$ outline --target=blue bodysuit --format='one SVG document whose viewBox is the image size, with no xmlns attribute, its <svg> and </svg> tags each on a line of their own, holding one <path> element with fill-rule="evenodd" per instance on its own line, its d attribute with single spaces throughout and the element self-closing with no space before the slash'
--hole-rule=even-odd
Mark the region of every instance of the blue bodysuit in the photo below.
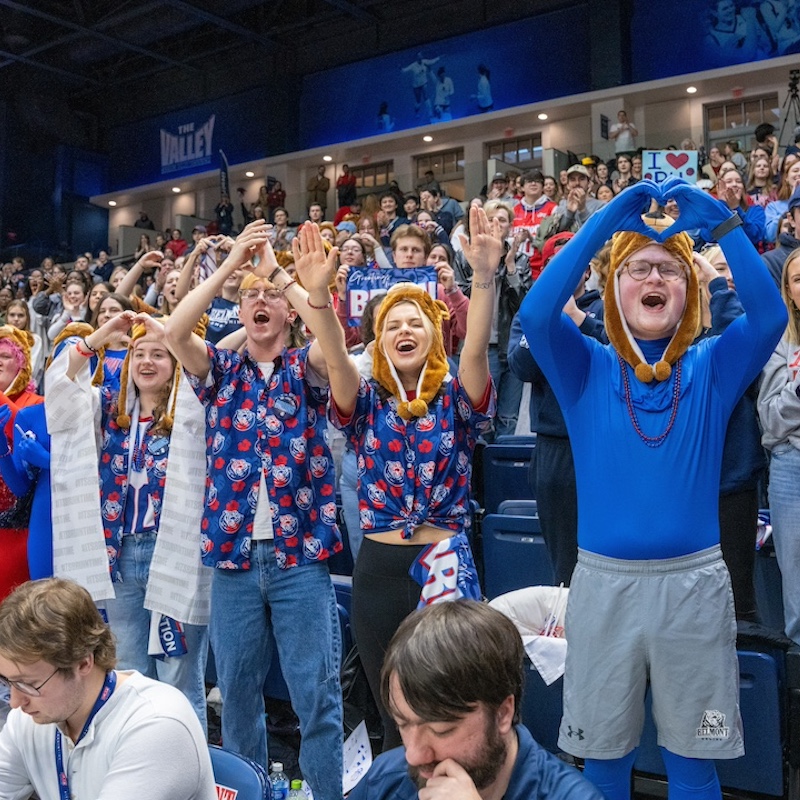
<svg viewBox="0 0 800 800">
<path fill-rule="evenodd" d="M 585 337 L 562 310 L 591 257 L 617 229 L 618 209 L 626 210 L 624 197 L 595 214 L 568 245 L 558 253 L 523 302 L 519 316 L 532 353 L 552 387 L 564 415 L 574 455 L 578 500 L 578 546 L 582 551 L 602 557 L 635 562 L 661 561 L 708 551 L 719 544 L 718 502 L 721 458 L 729 416 L 740 396 L 765 364 L 786 324 L 785 308 L 773 282 L 743 230 L 735 228 L 721 240 L 745 312 L 720 334 L 693 344 L 673 366 L 669 380 L 644 384 L 635 377 L 633 369 L 619 358 L 613 346 Z M 612 745 L 635 740 L 638 712 L 634 709 L 628 718 L 631 736 L 600 744 L 586 754 L 586 774 L 611 799 L 630 797 L 630 771 L 637 751 L 616 751 Z M 683 756 L 662 748 L 670 781 L 670 797 L 718 798 L 719 786 L 710 756 L 693 757 L 690 746 Z M 733 618 L 732 599 L 724 598 L 726 582 L 700 616 L 688 622 L 699 629 Z M 579 713 L 592 715 L 591 703 L 580 708 L 579 687 L 591 686 L 590 674 L 571 672 L 568 656 L 565 702 L 566 721 L 578 702 Z M 584 622 L 584 632 L 608 624 L 608 620 L 586 620 L 596 607 L 582 602 L 576 607 L 571 596 L 568 616 Z M 616 660 L 613 644 L 603 658 L 633 682 L 642 664 Z M 590 636 L 572 637 L 573 664 L 584 663 L 586 653 L 599 644 Z M 648 364 L 659 360 L 669 340 L 638 342 Z M 726 670 L 705 683 L 735 690 L 735 657 L 731 657 L 733 674 Z M 659 724 L 659 742 L 676 742 L 676 727 Z M 708 631 L 709 644 L 716 635 L 715 652 L 726 651 L 720 631 Z M 618 617 L 613 625 L 627 631 L 632 620 Z M 661 661 L 647 668 L 662 673 L 668 665 Z M 697 206 L 705 213 L 708 199 L 698 197 Z M 695 212 L 693 197 L 687 197 L 688 211 Z M 699 642 L 686 643 L 688 656 Z M 699 704 L 702 693 L 687 693 Z M 608 593 L 614 598 L 613 584 L 606 582 Z M 733 751 L 713 757 L 736 757 Z"/>
<path fill-rule="evenodd" d="M 573 449 L 578 489 L 578 544 L 581 549 L 620 559 L 659 559 L 694 553 L 719 543 L 718 498 L 721 456 L 728 419 L 735 403 L 766 362 L 785 326 L 785 309 L 769 275 L 743 231 L 736 229 L 725 238 L 725 250 L 745 312 L 721 334 L 691 346 L 665 382 L 640 383 L 628 364 L 621 365 L 614 348 L 582 335 L 576 325 L 561 311 L 591 257 L 599 233 L 600 245 L 614 230 L 602 225 L 603 209 L 591 221 L 545 270 L 522 305 L 520 318 L 533 355 L 552 386 L 565 417 Z M 634 429 L 633 416 L 645 436 L 658 438 L 669 426 L 679 371 L 680 379 L 676 414 L 670 432 L 659 447 L 648 446 Z M 639 342 L 650 364 L 662 354 L 666 342 Z M 626 399 L 623 368 L 630 388 L 630 409 Z"/>
</svg>

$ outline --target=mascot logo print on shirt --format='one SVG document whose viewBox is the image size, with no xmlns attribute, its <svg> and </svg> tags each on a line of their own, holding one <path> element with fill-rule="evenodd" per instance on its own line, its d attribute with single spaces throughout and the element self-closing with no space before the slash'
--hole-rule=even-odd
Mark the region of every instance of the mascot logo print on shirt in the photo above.
<svg viewBox="0 0 800 800">
<path fill-rule="evenodd" d="M 726 715 L 723 712 L 715 710 L 705 710 L 701 718 L 700 726 L 697 730 L 697 738 L 704 739 L 725 739 L 729 738 L 730 729 L 725 724 Z"/>
<path fill-rule="evenodd" d="M 336 524 L 336 505 L 334 501 L 323 505 L 320 509 L 321 520 L 326 524 L 331 525 Z"/>
<path fill-rule="evenodd" d="M 313 493 L 310 487 L 300 487 L 295 494 L 295 501 L 298 508 L 305 511 L 309 510 L 312 506 L 313 502 Z"/>
<path fill-rule="evenodd" d="M 321 478 L 328 472 L 328 458 L 324 456 L 311 456 L 310 464 L 312 475 L 316 478 Z"/>
</svg>

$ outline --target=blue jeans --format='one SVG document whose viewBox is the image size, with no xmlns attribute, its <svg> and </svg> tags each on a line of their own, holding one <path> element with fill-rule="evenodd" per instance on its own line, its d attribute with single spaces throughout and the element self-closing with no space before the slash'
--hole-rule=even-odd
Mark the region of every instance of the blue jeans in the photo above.
<svg viewBox="0 0 800 800">
<path fill-rule="evenodd" d="M 116 599 L 104 601 L 110 627 L 117 641 L 117 656 L 120 668 L 136 670 L 151 678 L 160 680 L 181 690 L 190 701 L 200 721 L 203 731 L 207 731 L 206 696 L 204 679 L 208 650 L 208 630 L 206 626 L 184 625 L 188 652 L 184 656 L 160 659 L 148 655 L 148 646 L 151 612 L 143 607 L 156 538 L 156 533 L 124 535 L 119 561 L 122 581 L 114 584 Z"/>
<path fill-rule="evenodd" d="M 341 464 L 341 473 L 339 485 L 342 506 L 353 563 L 355 563 L 363 538 L 363 534 L 360 527 L 360 519 L 358 493 L 357 458 L 355 452 L 350 449 L 345 449 Z"/>
<path fill-rule="evenodd" d="M 273 631 L 280 662 L 293 707 L 299 719 L 301 736 L 300 769 L 317 800 L 342 800 L 343 743 L 342 700 L 340 682 L 341 641 L 335 594 L 325 561 L 282 570 L 277 565 L 272 541 L 253 542 L 250 570 L 215 570 L 212 581 L 210 634 L 223 702 L 222 727 L 223 745 L 267 767 L 267 744 L 263 687 L 273 656 L 269 631 Z"/>
<path fill-rule="evenodd" d="M 508 366 L 506 351 L 502 352 L 496 344 L 490 344 L 488 352 L 490 373 L 495 385 L 497 393 L 497 408 L 494 423 L 494 434 L 485 437 L 488 442 L 501 435 L 515 435 L 523 389 L 523 382 L 512 373 Z"/>
<path fill-rule="evenodd" d="M 770 463 L 769 500 L 775 550 L 782 577 L 783 600 L 786 635 L 800 645 L 800 530 L 797 525 L 800 518 L 800 450 L 789 444 L 783 444 L 772 450 Z"/>
</svg>

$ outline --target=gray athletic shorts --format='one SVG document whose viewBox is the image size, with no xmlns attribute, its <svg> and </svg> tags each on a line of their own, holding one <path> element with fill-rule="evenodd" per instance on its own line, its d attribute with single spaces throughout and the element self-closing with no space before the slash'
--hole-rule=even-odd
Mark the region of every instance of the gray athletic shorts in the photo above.
<svg viewBox="0 0 800 800">
<path fill-rule="evenodd" d="M 649 678 L 659 745 L 683 757 L 724 759 L 741 757 L 744 753 L 740 712 L 735 616 L 730 578 L 718 546 L 694 554 L 665 560 L 629 561 L 605 557 L 581 550 L 571 582 L 565 624 L 568 645 L 559 746 L 566 752 L 583 758 L 610 759 L 625 756 L 639 744 L 644 718 L 644 698 Z"/>
</svg>

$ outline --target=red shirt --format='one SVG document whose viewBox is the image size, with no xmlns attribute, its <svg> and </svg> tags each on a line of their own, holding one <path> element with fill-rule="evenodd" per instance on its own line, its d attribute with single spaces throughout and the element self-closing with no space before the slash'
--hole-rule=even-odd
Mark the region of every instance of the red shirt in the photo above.
<svg viewBox="0 0 800 800">
<path fill-rule="evenodd" d="M 513 227 L 515 231 L 521 228 L 528 230 L 532 239 L 538 232 L 539 226 L 544 218 L 551 215 L 558 205 L 543 195 L 533 206 L 527 205 L 522 199 L 514 206 L 514 214 Z M 543 264 L 542 254 L 533 246 L 532 241 L 528 240 L 523 243 L 522 249 L 529 258 L 532 277 L 534 281 L 541 272 Z"/>
</svg>

